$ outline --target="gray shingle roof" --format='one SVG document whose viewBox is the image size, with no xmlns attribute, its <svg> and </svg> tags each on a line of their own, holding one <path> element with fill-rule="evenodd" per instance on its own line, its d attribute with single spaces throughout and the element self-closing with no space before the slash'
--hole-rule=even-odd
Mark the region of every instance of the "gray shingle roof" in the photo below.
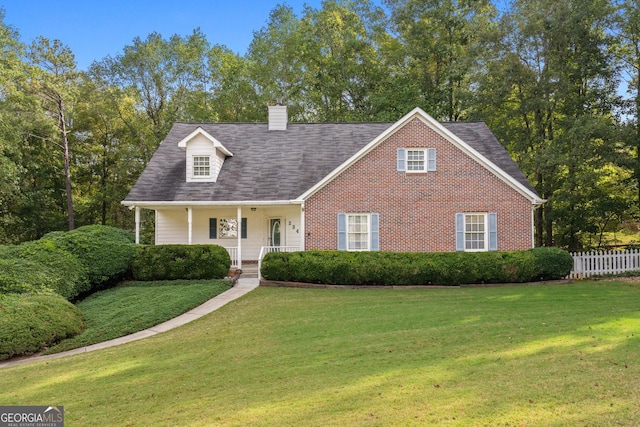
<svg viewBox="0 0 640 427">
<path fill-rule="evenodd" d="M 286 131 L 268 131 L 268 123 L 183 123 L 177 122 L 172 128 L 124 201 L 146 202 L 175 201 L 267 201 L 295 199 L 321 180 L 337 167 L 391 126 L 394 123 L 342 123 L 302 124 L 290 123 Z M 186 183 L 185 151 L 178 147 L 178 142 L 200 127 L 222 143 L 235 156 L 226 158 L 216 183 Z M 449 130 L 535 193 L 530 184 L 502 146 L 483 122 L 462 123 L 442 123 Z"/>
</svg>

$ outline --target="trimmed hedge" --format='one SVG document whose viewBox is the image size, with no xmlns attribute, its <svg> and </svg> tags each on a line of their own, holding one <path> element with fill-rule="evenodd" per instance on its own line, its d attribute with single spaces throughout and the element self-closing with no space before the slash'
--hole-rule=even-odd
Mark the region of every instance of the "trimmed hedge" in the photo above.
<svg viewBox="0 0 640 427">
<path fill-rule="evenodd" d="M 36 353 L 64 339 L 79 334 L 84 328 L 83 318 L 79 309 L 59 295 L 51 294 L 29 295 L 0 295 L 0 360 Z"/>
<path fill-rule="evenodd" d="M 564 278 L 569 273 L 573 265 L 571 254 L 556 248 L 537 248 L 523 251 L 485 252 L 411 253 L 381 252 L 310 251 L 302 252 L 276 252 L 267 254 L 262 262 L 261 275 L 267 280 L 290 281 L 336 285 L 377 285 L 381 286 L 400 285 L 453 285 L 483 283 L 513 283 Z"/>
<path fill-rule="evenodd" d="M 149 281 L 154 280 L 201 279 L 222 279 L 228 274 L 231 264 L 231 260 L 226 248 L 216 245 L 143 245 L 138 247 L 132 265 L 132 273 L 135 280 Z"/>
<path fill-rule="evenodd" d="M 551 280 L 560 279 L 566 277 L 573 267 L 573 258 L 569 253 L 559 248 L 549 247 L 547 248 L 544 247 L 540 248 L 536 248 L 531 250 L 536 260 L 536 264 L 540 267 L 540 271 L 538 273 L 542 280 Z"/>
<path fill-rule="evenodd" d="M 44 290 L 51 290 L 55 292 L 69 300 L 88 290 L 90 286 L 85 269 L 77 258 L 68 252 L 57 249 L 52 242 L 34 241 L 15 246 L 0 246 L 0 293 L 37 293 Z"/>
<path fill-rule="evenodd" d="M 53 242 L 56 248 L 69 252 L 77 257 L 86 270 L 91 289 L 121 279 L 128 274 L 131 263 L 135 255 L 135 249 L 132 233 L 113 227 L 98 225 L 82 226 L 69 232 L 58 231 L 46 234 L 40 241 Z"/>
</svg>

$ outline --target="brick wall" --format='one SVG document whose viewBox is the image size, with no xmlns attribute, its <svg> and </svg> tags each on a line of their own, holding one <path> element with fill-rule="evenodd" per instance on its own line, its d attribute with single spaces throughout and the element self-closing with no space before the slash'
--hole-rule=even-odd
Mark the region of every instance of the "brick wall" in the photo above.
<svg viewBox="0 0 640 427">
<path fill-rule="evenodd" d="M 524 197 L 417 118 L 398 130 L 339 176 L 308 199 L 305 204 L 306 249 L 337 249 L 337 213 L 369 213 L 376 212 L 380 214 L 380 251 L 455 251 L 455 213 L 460 212 L 496 212 L 498 223 L 498 250 L 526 249 L 532 247 L 531 203 Z M 396 171 L 397 148 L 437 148 L 437 171 L 417 174 Z"/>
</svg>

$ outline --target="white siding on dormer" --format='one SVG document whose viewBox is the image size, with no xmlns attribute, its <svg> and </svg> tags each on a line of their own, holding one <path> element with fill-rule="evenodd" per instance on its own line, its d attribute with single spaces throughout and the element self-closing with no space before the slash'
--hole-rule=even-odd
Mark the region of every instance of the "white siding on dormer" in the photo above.
<svg viewBox="0 0 640 427">
<path fill-rule="evenodd" d="M 216 150 L 216 156 L 211 158 L 212 164 L 212 178 L 213 182 L 216 182 L 220 171 L 224 162 L 226 157 L 224 153 L 223 153 L 218 150 Z"/>
<path fill-rule="evenodd" d="M 215 182 L 217 178 L 225 158 L 225 155 L 215 148 L 211 141 L 203 135 L 200 134 L 193 137 L 186 145 L 186 178 L 187 182 Z M 207 177 L 194 177 L 193 172 L 193 158 L 197 156 L 209 156 L 210 160 L 211 174 Z"/>
</svg>

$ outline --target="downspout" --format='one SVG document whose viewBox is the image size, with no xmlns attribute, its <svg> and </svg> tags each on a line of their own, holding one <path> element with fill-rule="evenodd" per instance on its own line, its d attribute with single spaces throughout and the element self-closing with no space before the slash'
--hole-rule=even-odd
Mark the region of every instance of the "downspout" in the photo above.
<svg viewBox="0 0 640 427">
<path fill-rule="evenodd" d="M 531 216 L 531 231 L 532 243 L 531 247 L 535 249 L 535 214 L 536 210 L 540 207 L 537 205 L 532 205 Z"/>
<path fill-rule="evenodd" d="M 136 206 L 135 209 L 135 243 L 138 244 L 140 243 L 140 228 L 141 216 L 140 211 L 141 211 L 140 207 Z"/>
</svg>

